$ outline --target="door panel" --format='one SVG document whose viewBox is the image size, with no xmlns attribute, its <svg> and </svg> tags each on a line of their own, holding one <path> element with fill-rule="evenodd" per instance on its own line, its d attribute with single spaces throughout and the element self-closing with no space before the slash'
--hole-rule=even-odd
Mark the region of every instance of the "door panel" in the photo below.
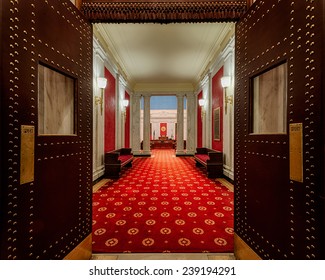
<svg viewBox="0 0 325 280">
<path fill-rule="evenodd" d="M 321 216 L 322 170 L 321 156 L 323 151 L 321 141 L 322 129 L 321 124 L 321 86 L 322 72 L 321 59 L 316 59 L 323 56 L 321 49 L 321 33 L 324 1 L 257 1 L 236 26 L 236 56 L 235 151 L 235 185 L 236 214 L 235 223 L 235 233 L 263 259 L 320 259 L 324 253 L 320 248 L 323 231 L 321 224 Z M 253 79 L 258 76 L 285 62 L 287 63 L 287 125 L 285 134 L 252 134 L 252 125 Z M 302 123 L 303 129 L 303 182 L 290 180 L 289 168 L 290 163 L 289 145 L 290 141 L 289 124 Z"/>
<path fill-rule="evenodd" d="M 1 53 L 2 67 L 6 70 L 1 77 L 1 95 L 4 101 L 1 106 L 3 125 L 1 129 L 4 136 L 1 148 L 4 156 L 1 160 L 6 174 L 1 178 L 1 259 L 62 259 L 91 233 L 92 152 L 92 28 L 70 1 L 41 0 L 21 1 L 4 0 L 2 4 L 2 28 L 4 45 Z M 50 111 L 51 104 L 44 110 L 38 110 L 44 105 L 39 92 L 39 65 L 74 80 L 72 109 L 73 121 L 74 133 L 67 135 L 43 135 L 38 129 L 40 119 Z M 34 163 L 34 180 L 20 185 L 20 171 L 21 129 L 23 125 L 33 126 L 35 130 Z M 52 102 L 60 94 L 67 95 L 68 90 L 62 94 L 65 89 L 52 79 L 48 79 L 46 87 L 52 90 L 51 94 Z M 53 109 L 60 112 L 52 117 L 47 115 L 48 124 L 58 121 L 58 115 L 62 116 L 63 125 L 65 121 L 64 101 L 62 106 L 58 103 Z"/>
</svg>

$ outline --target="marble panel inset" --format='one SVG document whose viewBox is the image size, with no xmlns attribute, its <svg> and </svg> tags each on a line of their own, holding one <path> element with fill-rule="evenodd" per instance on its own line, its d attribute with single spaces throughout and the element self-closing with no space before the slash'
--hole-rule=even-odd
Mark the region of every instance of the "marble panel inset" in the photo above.
<svg viewBox="0 0 325 280">
<path fill-rule="evenodd" d="M 74 98 L 75 85 L 74 79 L 42 65 L 39 65 L 38 69 L 39 79 L 38 77 L 39 87 L 39 94 L 38 98 L 39 102 L 38 107 L 38 135 L 71 135 L 75 134 L 74 107 Z"/>
<path fill-rule="evenodd" d="M 258 76 L 253 79 L 253 88 L 252 99 L 253 111 L 252 132 L 258 134 L 277 134 L 286 133 L 287 111 L 287 63 L 284 63 Z"/>
</svg>

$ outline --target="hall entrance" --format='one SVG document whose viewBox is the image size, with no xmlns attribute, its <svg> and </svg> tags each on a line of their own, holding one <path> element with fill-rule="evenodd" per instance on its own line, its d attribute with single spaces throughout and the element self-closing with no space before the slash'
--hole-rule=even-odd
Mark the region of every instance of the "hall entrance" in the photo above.
<svg viewBox="0 0 325 280">
<path fill-rule="evenodd" d="M 87 248 L 91 248 L 92 144 L 92 27 L 69 1 L 6 1 L 1 1 L 1 41 L 8 43 L 1 45 L 1 160 L 1 258 L 7 259 L 62 259 L 81 243 Z M 235 227 L 236 241 L 245 251 L 252 250 L 257 257 L 268 259 L 319 259 L 324 258 L 324 130 L 324 105 L 322 101 L 325 58 L 323 52 L 325 33 L 324 25 L 325 1 L 272 1 L 257 1 L 237 25 L 236 42 L 236 85 L 235 108 L 236 132 L 234 136 L 236 153 L 234 159 L 236 164 L 235 189 Z M 43 93 L 54 84 L 63 85 L 66 97 L 56 101 L 56 108 L 51 108 L 52 101 Z M 61 109 L 69 112 L 69 120 L 53 129 L 53 114 L 60 114 Z M 270 113 L 267 101 L 269 97 L 273 98 Z M 264 124 L 261 114 L 264 110 L 267 117 Z M 189 16 L 188 20 L 196 23 L 197 18 Z M 271 93 L 280 85 L 277 96 Z M 269 124 L 269 120 L 274 120 L 275 126 Z M 58 86 L 55 91 L 63 91 Z M 89 251 L 84 257 L 89 257 Z"/>
</svg>

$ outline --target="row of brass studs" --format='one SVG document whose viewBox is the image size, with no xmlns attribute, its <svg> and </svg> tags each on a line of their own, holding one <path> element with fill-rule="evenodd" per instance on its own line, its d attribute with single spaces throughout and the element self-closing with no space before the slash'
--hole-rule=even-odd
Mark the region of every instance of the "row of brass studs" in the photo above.
<svg viewBox="0 0 325 280">
<path fill-rule="evenodd" d="M 285 160 L 288 158 L 285 156 L 283 156 L 271 154 L 255 152 L 249 152 L 245 151 L 245 154 L 253 155 L 272 158 Z"/>
<path fill-rule="evenodd" d="M 315 194 L 315 174 L 314 155 L 316 150 L 314 146 L 315 129 L 316 129 L 314 121 L 310 120 L 313 116 L 313 110 L 314 106 L 313 101 L 315 93 L 314 78 L 315 67 L 314 64 L 314 56 L 315 52 L 314 48 L 315 44 L 314 39 L 315 35 L 314 32 L 315 22 L 314 24 L 315 16 L 315 5 L 308 5 L 306 8 L 307 17 L 306 15 L 306 26 L 307 30 L 306 35 L 308 39 L 305 44 L 306 48 L 306 70 L 308 73 L 305 77 L 306 82 L 305 85 L 306 90 L 305 93 L 305 112 L 310 114 L 305 119 L 306 123 L 304 128 L 305 132 L 305 156 L 304 154 L 305 165 L 310 165 L 305 170 L 305 174 L 306 192 L 306 205 L 310 206 L 306 213 L 309 217 L 306 221 L 307 225 L 306 230 L 307 240 L 308 242 L 307 249 L 311 252 L 306 255 L 306 259 L 313 259 L 317 256 L 312 252 L 316 249 L 316 240 L 315 236 L 316 224 L 316 218 L 317 212 L 315 208 L 316 195 Z M 314 3 L 314 0 L 306 0 L 306 2 Z"/>
<path fill-rule="evenodd" d="M 9 87 L 9 128 L 8 139 L 9 143 L 8 174 L 8 199 L 7 242 L 8 259 L 17 259 L 17 245 L 16 245 L 19 232 L 18 227 L 18 215 L 17 211 L 18 203 L 18 188 L 19 183 L 18 178 L 20 148 L 19 139 L 19 131 L 18 127 L 19 117 L 18 104 L 19 98 L 19 83 L 18 85 L 20 66 L 18 59 L 19 53 L 18 35 L 19 27 L 19 20 L 17 16 L 19 11 L 18 0 L 10 1 L 11 5 L 10 12 L 11 12 L 10 19 L 10 24 L 9 28 L 11 32 L 9 45 L 11 49 L 10 56 L 11 57 L 9 69 L 10 78 L 9 79 L 10 86 Z"/>
<path fill-rule="evenodd" d="M 29 216 L 29 223 L 30 225 L 28 242 L 29 240 L 29 258 L 35 258 L 33 253 L 35 241 L 34 238 L 34 230 L 33 230 L 35 210 L 34 199 L 35 189 L 34 183 L 32 183 L 29 190 L 30 199 Z M 37 76 L 37 69 L 32 65 L 35 65 L 33 60 L 35 60 L 33 55 L 31 62 L 31 89 L 30 104 L 31 124 L 35 125 L 35 118 L 37 115 L 36 109 L 37 107 L 37 98 L 33 97 L 37 94 L 35 91 L 35 84 L 34 82 Z M 33 9 L 31 22 L 32 26 L 31 28 L 32 32 L 31 36 L 32 38 L 36 36 L 35 31 L 35 16 L 36 18 L 35 9 L 35 0 L 31 4 Z M 28 47 L 26 38 L 24 38 L 25 45 L 23 50 L 27 51 Z M 28 34 L 26 30 L 23 30 L 24 36 L 27 36 Z M 32 42 L 30 47 L 34 48 L 34 44 Z"/>
</svg>

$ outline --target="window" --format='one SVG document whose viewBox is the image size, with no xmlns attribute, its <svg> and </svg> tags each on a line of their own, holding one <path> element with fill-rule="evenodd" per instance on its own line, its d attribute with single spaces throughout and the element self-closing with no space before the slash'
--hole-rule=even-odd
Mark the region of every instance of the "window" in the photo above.
<svg viewBox="0 0 325 280">
<path fill-rule="evenodd" d="M 75 79 L 60 73 L 40 64 L 39 63 L 38 72 L 38 135 L 71 135 L 75 134 L 75 111 L 74 107 L 75 93 Z"/>
<path fill-rule="evenodd" d="M 252 127 L 251 132 L 255 134 L 285 134 L 287 130 L 287 78 L 287 63 L 283 63 L 253 78 L 252 83 Z"/>
</svg>

